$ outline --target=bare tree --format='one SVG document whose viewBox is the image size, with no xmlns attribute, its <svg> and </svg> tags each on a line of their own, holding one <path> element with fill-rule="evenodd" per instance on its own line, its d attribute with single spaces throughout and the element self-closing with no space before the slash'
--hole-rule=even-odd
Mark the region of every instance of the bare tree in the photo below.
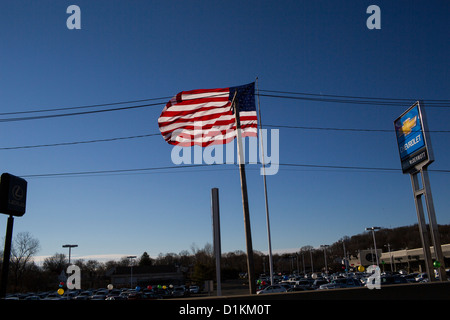
<svg viewBox="0 0 450 320">
<path fill-rule="evenodd" d="M 21 284 L 19 283 L 27 269 L 27 268 L 32 261 L 32 257 L 39 251 L 40 247 L 39 240 L 33 238 L 29 232 L 19 232 L 14 238 L 11 248 L 11 258 L 10 262 L 12 273 L 14 277 L 16 287 Z"/>
</svg>

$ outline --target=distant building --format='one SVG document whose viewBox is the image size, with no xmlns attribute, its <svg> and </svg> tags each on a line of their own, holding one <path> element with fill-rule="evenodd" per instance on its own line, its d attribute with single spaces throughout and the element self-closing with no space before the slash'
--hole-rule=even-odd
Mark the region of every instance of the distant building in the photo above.
<svg viewBox="0 0 450 320">
<path fill-rule="evenodd" d="M 384 252 L 378 257 L 380 265 L 380 268 L 382 264 L 387 271 L 391 271 L 390 266 L 392 262 L 393 265 L 393 270 L 397 271 L 401 269 L 407 269 L 407 271 L 416 271 L 423 272 L 425 271 L 423 250 L 422 248 L 415 248 L 413 249 L 406 249 L 388 252 Z M 450 244 L 442 244 L 441 248 L 445 261 L 446 268 L 450 268 Z M 365 262 L 365 260 L 360 257 L 352 257 L 349 262 L 351 267 L 356 267 L 360 265 L 367 266 L 370 264 Z M 430 249 L 433 260 L 435 256 L 434 253 L 434 247 L 431 245 Z"/>
<path fill-rule="evenodd" d="M 137 287 L 135 286 L 145 287 L 149 285 L 168 285 L 172 284 L 175 285 L 184 284 L 185 280 L 185 275 L 181 267 L 166 265 L 157 265 L 155 266 L 144 266 L 122 267 L 116 267 L 112 269 L 108 273 L 112 285 L 117 288 L 122 287 Z"/>
</svg>

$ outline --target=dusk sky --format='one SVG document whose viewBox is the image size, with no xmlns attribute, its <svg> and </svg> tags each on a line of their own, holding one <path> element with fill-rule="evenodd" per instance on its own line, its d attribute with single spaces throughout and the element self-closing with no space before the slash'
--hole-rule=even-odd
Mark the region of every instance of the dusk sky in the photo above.
<svg viewBox="0 0 450 320">
<path fill-rule="evenodd" d="M 418 223 L 410 178 L 402 173 L 393 122 L 418 99 L 424 102 L 435 160 L 428 168 L 438 224 L 450 224 L 450 58 L 450 3 L 446 1 L 319 0 L 315 1 L 91 1 L 9 0 L 0 2 L 0 169 L 28 180 L 27 210 L 24 216 L 15 218 L 14 233 L 27 232 L 40 241 L 39 257 L 68 252 L 62 244 L 78 244 L 71 258 L 139 256 L 145 251 L 152 257 L 171 252 L 175 253 L 212 243 L 211 188 L 219 187 L 222 251 L 246 250 L 239 172 L 237 164 L 192 166 L 180 167 L 171 160 L 173 146 L 165 142 L 159 131 L 158 118 L 166 103 L 180 91 L 237 86 L 257 81 L 262 124 L 268 135 L 269 154 L 277 142 L 272 132 L 279 132 L 278 172 L 267 176 L 268 195 L 273 251 L 296 250 L 307 245 L 331 244 L 346 236 L 362 233 L 366 227 L 377 226 L 391 228 Z M 260 163 L 246 165 L 253 249 L 267 253 L 268 246 L 263 182 Z M 81 29 L 69 29 L 66 23 L 71 14 L 65 12 L 71 4 L 80 7 Z M 370 4 L 380 7 L 380 29 L 369 29 L 366 23 L 371 14 L 365 13 Z M 1 238 L 6 231 L 7 214 L 0 216 Z"/>
</svg>

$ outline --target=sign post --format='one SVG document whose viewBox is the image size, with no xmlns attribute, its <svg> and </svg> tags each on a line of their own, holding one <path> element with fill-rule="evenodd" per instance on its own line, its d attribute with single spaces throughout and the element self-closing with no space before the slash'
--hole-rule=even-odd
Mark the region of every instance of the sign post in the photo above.
<svg viewBox="0 0 450 320">
<path fill-rule="evenodd" d="M 6 294 L 10 257 L 12 237 L 13 230 L 14 216 L 23 216 L 25 212 L 26 202 L 27 182 L 23 179 L 12 175 L 8 173 L 3 173 L 0 178 L 0 212 L 9 215 L 7 223 L 7 227 L 5 239 L 3 263 L 1 276 L 0 293 L 0 298 L 4 298 Z"/>
<path fill-rule="evenodd" d="M 394 122 L 400 159 L 403 173 L 410 175 L 418 219 L 419 230 L 423 247 L 426 271 L 430 280 L 435 282 L 435 278 L 429 240 L 429 236 L 426 224 L 422 200 L 422 196 L 424 196 L 428 215 L 431 237 L 433 243 L 436 260 L 440 262 L 439 273 L 439 278 L 442 282 L 447 280 L 444 262 L 435 214 L 427 168 L 434 160 L 425 112 L 422 102 L 418 101 L 413 105 L 400 116 Z M 422 185 L 420 188 L 420 181 Z"/>
</svg>

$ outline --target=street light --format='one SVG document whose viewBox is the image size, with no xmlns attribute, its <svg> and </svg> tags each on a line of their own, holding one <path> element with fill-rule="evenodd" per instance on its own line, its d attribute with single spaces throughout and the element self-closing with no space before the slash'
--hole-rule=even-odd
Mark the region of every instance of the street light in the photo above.
<svg viewBox="0 0 450 320">
<path fill-rule="evenodd" d="M 136 259 L 138 257 L 136 256 L 127 256 L 128 259 L 130 259 L 130 266 L 131 270 L 130 279 L 130 288 L 132 289 L 133 286 L 132 281 L 132 275 L 133 277 L 132 269 L 133 265 L 131 263 L 132 259 Z"/>
<path fill-rule="evenodd" d="M 325 267 L 325 271 L 328 275 L 327 261 L 326 252 L 326 248 L 330 246 L 328 245 L 320 245 L 321 249 L 322 247 L 324 251 Z"/>
<path fill-rule="evenodd" d="M 69 248 L 69 264 L 70 266 L 71 254 L 71 248 L 74 248 L 79 246 L 75 244 L 70 245 L 72 244 L 67 244 L 62 246 L 64 248 Z"/>
<path fill-rule="evenodd" d="M 348 271 L 348 263 L 346 251 L 344 238 L 342 241 L 344 254 L 344 260 L 343 258 L 344 262 L 345 269 L 346 275 Z"/>
<path fill-rule="evenodd" d="M 373 238 L 375 251 L 376 261 L 378 267 L 379 265 L 377 251 L 376 245 L 375 234 L 375 230 L 379 230 L 382 228 L 378 227 L 368 227 L 364 230 L 368 231 L 372 231 Z"/>
<path fill-rule="evenodd" d="M 388 242 L 388 244 L 383 246 L 388 247 L 388 250 L 390 258 L 391 271 L 393 274 L 393 263 L 392 254 L 390 248 L 390 244 Z"/>
</svg>

